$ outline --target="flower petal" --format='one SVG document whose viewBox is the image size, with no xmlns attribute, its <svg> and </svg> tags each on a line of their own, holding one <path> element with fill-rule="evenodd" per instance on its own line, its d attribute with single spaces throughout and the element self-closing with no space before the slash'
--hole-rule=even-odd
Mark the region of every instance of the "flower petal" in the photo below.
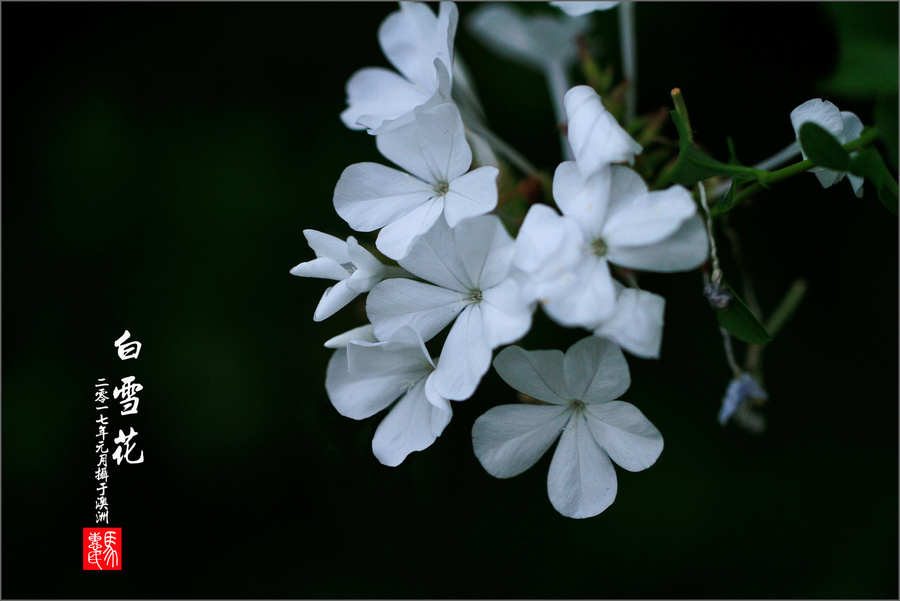
<svg viewBox="0 0 900 601">
<path fill-rule="evenodd" d="M 663 272 L 688 271 L 700 266 L 706 261 L 708 254 L 708 244 L 705 227 L 701 216 L 696 215 L 684 222 L 673 235 L 657 243 L 645 246 L 629 247 L 611 247 L 606 257 L 610 262 L 624 267 L 641 270 Z"/>
<path fill-rule="evenodd" d="M 600 235 L 609 247 L 638 246 L 653 244 L 670 236 L 680 228 L 681 224 L 696 213 L 695 204 L 688 191 L 681 186 L 673 186 L 665 190 L 649 192 L 633 198 L 627 206 L 619 205 L 610 209 Z M 636 178 L 641 178 L 635 173 Z M 621 173 L 625 170 L 617 170 Z"/>
<path fill-rule="evenodd" d="M 342 280 L 333 286 L 326 289 L 315 311 L 313 319 L 317 322 L 322 321 L 326 319 L 348 304 L 360 294 L 348 286 L 348 280 Z"/>
<path fill-rule="evenodd" d="M 434 90 L 418 87 L 394 71 L 376 67 L 367 67 L 357 71 L 351 76 L 346 85 L 347 102 L 348 106 L 340 115 L 342 122 L 349 128 L 355 130 L 368 129 L 371 134 L 386 121 L 398 118 L 410 112 L 416 107 L 425 103 L 432 97 Z"/>
<path fill-rule="evenodd" d="M 806 101 L 791 112 L 790 117 L 795 134 L 799 138 L 799 131 L 802 124 L 808 122 L 814 122 L 822 127 L 839 139 L 843 139 L 844 121 L 838 108 L 832 102 L 819 98 Z M 803 152 L 803 158 L 808 159 L 807 154 Z"/>
<path fill-rule="evenodd" d="M 616 399 L 626 391 L 630 384 L 630 376 L 626 360 L 622 352 L 613 341 L 590 336 L 577 342 L 567 350 L 564 360 L 564 376 L 573 398 L 583 401 L 587 404 L 605 402 Z"/>
<path fill-rule="evenodd" d="M 463 281 L 471 283 L 472 288 L 483 291 L 498 284 L 506 278 L 510 270 L 515 252 L 515 244 L 499 219 L 493 214 L 465 220 L 452 230 L 455 243 L 455 250 L 465 271 L 467 277 Z"/>
<path fill-rule="evenodd" d="M 388 224 L 380 231 L 376 240 L 376 247 L 384 254 L 390 258 L 399 261 L 403 260 L 409 253 L 412 246 L 433 227 L 440 218 L 444 208 L 444 199 L 440 197 L 434 197 L 413 209 L 408 213 Z"/>
<path fill-rule="evenodd" d="M 635 355 L 646 358 L 658 358 L 661 342 L 665 301 L 661 296 L 646 291 L 626 288 L 619 294 L 613 315 L 593 329 L 595 336 L 611 338 L 623 348 Z"/>
<path fill-rule="evenodd" d="M 453 231 L 448 226 L 445 219 L 439 218 L 428 232 L 416 241 L 410 249 L 406 257 L 399 260 L 400 265 L 413 274 L 445 288 L 467 293 L 474 289 L 473 284 L 469 279 L 464 265 L 459 256 Z"/>
<path fill-rule="evenodd" d="M 334 337 L 325 342 L 324 345 L 327 348 L 336 349 L 345 348 L 351 341 L 377 342 L 373 329 L 370 323 L 350 330 Z"/>
<path fill-rule="evenodd" d="M 499 478 L 507 478 L 520 474 L 536 463 L 559 436 L 569 419 L 570 411 L 567 406 L 502 405 L 489 410 L 475 421 L 472 432 L 474 452 L 479 461 L 488 473 Z"/>
<path fill-rule="evenodd" d="M 341 281 L 348 278 L 350 274 L 346 268 L 334 260 L 328 257 L 318 257 L 318 258 L 299 264 L 291 269 L 290 273 L 295 276 L 328 279 Z"/>
<path fill-rule="evenodd" d="M 614 401 L 606 403 L 586 405 L 587 423 L 594 438 L 615 463 L 628 471 L 635 472 L 648 468 L 656 462 L 663 449 L 663 438 L 658 429 L 632 404 L 620 401 Z"/>
<path fill-rule="evenodd" d="M 548 286 L 541 299 L 545 311 L 555 322 L 568 327 L 589 327 L 611 316 L 615 307 L 616 291 L 607 260 L 595 256 L 582 254 L 581 258 L 552 287 Z"/>
<path fill-rule="evenodd" d="M 516 345 L 502 350 L 493 361 L 493 366 L 502 379 L 516 390 L 541 401 L 554 404 L 567 406 L 573 398 L 565 381 L 563 368 L 564 354 L 558 350 L 548 350 L 526 351 Z"/>
<path fill-rule="evenodd" d="M 445 197 L 444 212 L 448 225 L 455 227 L 464 219 L 478 216 L 490 212 L 496 207 L 498 199 L 497 178 L 499 171 L 496 167 L 484 166 L 458 177 L 450 182 L 449 189 Z"/>
<path fill-rule="evenodd" d="M 433 189 L 426 183 L 401 171 L 373 163 L 360 163 L 351 165 L 344 170 L 335 188 L 333 203 L 338 214 L 356 231 L 373 231 L 395 221 L 425 203 L 435 195 Z"/>
<path fill-rule="evenodd" d="M 498 285 L 483 291 L 483 301 L 479 304 L 483 313 L 485 336 L 488 344 L 492 349 L 504 344 L 510 343 L 524 336 L 530 330 L 533 307 L 523 297 L 518 283 L 512 279 L 506 279 Z"/>
<path fill-rule="evenodd" d="M 348 250 L 347 242 L 337 237 L 310 229 L 303 230 L 303 232 L 311 249 L 315 252 L 316 257 L 326 257 L 331 259 L 339 264 L 343 264 L 351 262 Z"/>
<path fill-rule="evenodd" d="M 440 360 L 434 374 L 435 390 L 443 397 L 453 400 L 466 400 L 475 392 L 481 379 L 490 368 L 492 349 L 486 338 L 483 315 L 480 306 L 470 304 L 459 315 L 450 330 L 441 352 Z"/>
<path fill-rule="evenodd" d="M 400 125 L 387 125 L 379 129 L 376 135 L 376 144 L 381 154 L 410 173 L 434 186 L 447 184 L 467 171 L 471 165 L 472 153 L 466 140 L 464 127 L 457 107 L 451 103 L 444 103 L 432 108 L 418 107 L 413 111 L 414 121 Z"/>
<path fill-rule="evenodd" d="M 590 86 L 574 86 L 566 93 L 564 101 L 568 120 L 568 138 L 579 169 L 586 178 L 601 168 L 612 163 L 622 161 L 633 163 L 635 154 L 641 153 L 642 147 L 630 137 L 603 105 L 599 96 Z"/>
<path fill-rule="evenodd" d="M 601 169 L 588 178 L 584 177 L 574 161 L 567 161 L 560 164 L 555 171 L 553 182 L 553 198 L 563 214 L 577 222 L 586 239 L 593 240 L 600 234 L 612 198 L 613 172 L 608 169 Z"/>
<path fill-rule="evenodd" d="M 583 414 L 577 414 L 572 417 L 565 429 L 552 459 L 548 475 L 548 492 L 551 503 L 562 515 L 573 518 L 585 518 L 597 515 L 611 505 L 615 498 L 617 490 L 617 481 L 614 468 L 608 456 L 598 445 L 591 434 Z"/>
<path fill-rule="evenodd" d="M 434 59 L 439 58 L 447 65 L 452 65 L 452 52 L 458 17 L 458 10 L 452 2 L 442 2 L 437 17 L 425 3 L 413 2 L 402 2 L 399 10 L 388 15 L 378 28 L 378 40 L 387 59 L 404 75 L 412 82 L 432 91 L 437 87 L 433 66 Z"/>
<path fill-rule="evenodd" d="M 369 294 L 367 301 L 367 313 L 377 337 L 381 340 L 388 339 L 397 329 L 408 325 L 418 332 L 425 341 L 429 340 L 455 319 L 458 314 L 471 302 L 464 294 L 443 288 L 407 279 L 390 279 L 381 282 L 375 286 Z"/>
<path fill-rule="evenodd" d="M 373 453 L 382 465 L 397 466 L 412 452 L 423 450 L 431 445 L 450 421 L 453 412 L 438 409 L 427 400 L 425 394 L 425 381 L 422 380 L 400 399 L 378 426 L 372 441 Z"/>
<path fill-rule="evenodd" d="M 328 396 L 335 409 L 342 415 L 357 420 L 367 418 L 384 409 L 400 396 L 408 383 L 401 375 L 390 373 L 380 377 L 360 377 L 351 375 L 348 370 L 348 352 L 346 348 L 336 350 L 327 366 L 325 383 Z"/>
</svg>

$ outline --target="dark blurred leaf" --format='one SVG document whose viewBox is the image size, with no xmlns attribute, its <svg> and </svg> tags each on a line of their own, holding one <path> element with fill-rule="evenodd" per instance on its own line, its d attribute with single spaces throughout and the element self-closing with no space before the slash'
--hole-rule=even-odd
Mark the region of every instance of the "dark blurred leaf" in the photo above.
<svg viewBox="0 0 900 601">
<path fill-rule="evenodd" d="M 848 152 L 841 147 L 840 142 L 826 130 L 816 123 L 806 122 L 801 127 L 799 133 L 801 147 L 810 159 L 817 165 L 823 167 L 840 171 L 847 171 L 850 159 Z"/>
<path fill-rule="evenodd" d="M 823 93 L 861 99 L 874 98 L 878 92 L 896 92 L 898 88 L 898 37 L 897 33 L 898 3 L 869 2 L 865 3 L 847 2 L 825 3 L 825 8 L 835 25 L 840 43 L 838 63 L 832 76 L 820 84 Z"/>
<path fill-rule="evenodd" d="M 771 338 L 765 328 L 753 313 L 727 282 L 722 281 L 733 295 L 733 299 L 727 308 L 716 310 L 718 323 L 735 337 L 745 342 L 751 343 L 762 344 L 769 342 Z"/>
<path fill-rule="evenodd" d="M 889 211 L 895 215 L 898 215 L 898 185 L 890 173 L 882 157 L 874 148 L 868 147 L 859 151 L 850 161 L 848 170 L 872 182 L 877 188 L 879 199 Z"/>
<path fill-rule="evenodd" d="M 898 131 L 900 127 L 898 120 L 898 93 L 891 93 L 879 94 L 876 100 L 874 116 L 874 124 L 879 130 L 887 151 L 892 170 L 896 172 L 898 165 Z"/>
</svg>

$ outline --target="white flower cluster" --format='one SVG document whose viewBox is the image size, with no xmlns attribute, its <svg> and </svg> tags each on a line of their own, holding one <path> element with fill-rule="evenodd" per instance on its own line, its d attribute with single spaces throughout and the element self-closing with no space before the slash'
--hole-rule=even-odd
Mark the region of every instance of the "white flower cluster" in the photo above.
<svg viewBox="0 0 900 601">
<path fill-rule="evenodd" d="M 380 26 L 377 37 L 386 56 L 398 71 L 369 67 L 356 72 L 347 83 L 348 107 L 340 117 L 350 129 L 367 129 L 381 154 L 397 168 L 364 162 L 346 167 L 335 187 L 334 209 L 356 232 L 377 232 L 376 248 L 400 267 L 385 266 L 350 236 L 346 242 L 312 230 L 304 232 L 317 257 L 290 270 L 295 275 L 339 280 L 323 297 L 313 319 L 325 319 L 366 291 L 369 322 L 325 344 L 336 349 L 327 369 L 326 391 L 340 414 L 359 420 L 391 407 L 373 437 L 373 452 L 382 464 L 394 466 L 433 443 L 452 419 L 451 401 L 469 400 L 491 366 L 494 350 L 528 334 L 538 304 L 557 324 L 590 330 L 591 334 L 566 351 L 527 351 L 513 345 L 500 352 L 492 362 L 502 379 L 536 401 L 495 407 L 476 420 L 473 432 L 475 454 L 489 473 L 504 479 L 528 469 L 559 438 L 547 481 L 550 500 L 561 514 L 579 518 L 597 515 L 613 501 L 617 487 L 612 461 L 633 472 L 653 465 L 664 447 L 660 433 L 634 405 L 617 400 L 631 383 L 622 348 L 640 357 L 659 357 L 664 301 L 659 295 L 621 284 L 613 267 L 662 272 L 693 270 L 707 259 L 707 237 L 692 197 L 682 186 L 652 192 L 630 165 L 641 148 L 604 108 L 595 90 L 583 85 L 569 89 L 564 98 L 572 160 L 558 165 L 553 180 L 553 196 L 560 212 L 542 203 L 531 206 L 515 239 L 492 212 L 498 204 L 497 167 L 473 165 L 473 147 L 484 146 L 483 124 L 474 121 L 470 89 L 458 94 L 453 44 L 459 13 L 452 2 L 442 2 L 437 16 L 425 4 L 404 2 Z M 433 358 L 425 345 L 449 326 L 439 356 Z"/>
</svg>

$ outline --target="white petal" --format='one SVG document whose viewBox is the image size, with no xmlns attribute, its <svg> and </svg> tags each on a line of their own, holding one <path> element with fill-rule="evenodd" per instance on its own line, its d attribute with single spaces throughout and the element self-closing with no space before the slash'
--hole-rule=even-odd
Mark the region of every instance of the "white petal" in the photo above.
<svg viewBox="0 0 900 601">
<path fill-rule="evenodd" d="M 311 249 L 315 252 L 316 257 L 326 257 L 331 259 L 339 264 L 343 264 L 351 262 L 348 252 L 347 242 L 334 236 L 310 229 L 307 229 L 303 232 Z"/>
<path fill-rule="evenodd" d="M 309 277 L 336 280 L 344 280 L 350 275 L 347 269 L 337 262 L 330 258 L 326 257 L 318 257 L 316 259 L 299 264 L 289 271 L 293 275 L 303 277 Z"/>
<path fill-rule="evenodd" d="M 560 278 L 553 287 L 548 287 L 548 294 L 541 299 L 546 313 L 559 324 L 569 327 L 590 327 L 612 315 L 615 307 L 616 292 L 607 261 L 592 255 L 582 255 L 579 260 L 564 277 Z"/>
<path fill-rule="evenodd" d="M 383 465 L 398 466 L 411 452 L 423 450 L 431 445 L 450 421 L 453 413 L 438 409 L 427 400 L 424 393 L 425 383 L 423 379 L 403 396 L 379 425 L 373 438 L 372 445 L 374 455 Z"/>
<path fill-rule="evenodd" d="M 389 373 L 381 377 L 359 377 L 351 375 L 348 370 L 348 355 L 347 348 L 336 350 L 330 360 L 326 372 L 326 390 L 330 400 L 340 414 L 357 420 L 367 418 L 387 407 L 402 394 L 408 383 L 403 376 Z"/>
<path fill-rule="evenodd" d="M 827 188 L 842 180 L 847 173 L 819 167 L 812 167 L 809 171 L 814 173 L 823 188 Z"/>
<path fill-rule="evenodd" d="M 355 231 L 371 231 L 381 228 L 407 214 L 433 197 L 435 193 L 428 184 L 406 173 L 374 163 L 360 163 L 348 166 L 343 172 L 336 186 L 333 199 L 335 210 Z"/>
<path fill-rule="evenodd" d="M 358 341 L 348 344 L 347 348 L 348 372 L 353 378 L 360 378 L 385 377 L 393 374 L 406 380 L 408 384 L 427 377 L 434 370 L 430 359 L 415 340 L 400 342 L 377 342 L 373 343 Z M 392 338 L 397 339 L 397 332 Z M 405 327 L 401 332 L 410 329 Z"/>
<path fill-rule="evenodd" d="M 371 134 L 387 120 L 395 119 L 410 112 L 416 107 L 426 103 L 432 96 L 435 90 L 418 87 L 395 72 L 384 68 L 369 67 L 357 71 L 349 79 L 346 86 L 347 102 L 348 106 L 340 115 L 341 120 L 348 128 L 357 130 L 368 129 Z"/>
<path fill-rule="evenodd" d="M 485 327 L 485 335 L 488 345 L 492 348 L 513 342 L 526 334 L 530 328 L 533 307 L 523 296 L 518 283 L 512 279 L 506 279 L 498 285 L 483 291 L 483 299 L 480 305 L 483 315 Z"/>
<path fill-rule="evenodd" d="M 352 289 L 347 284 L 348 280 L 344 280 L 339 282 L 325 291 L 314 313 L 314 321 L 323 321 L 351 302 L 360 293 Z"/>
<path fill-rule="evenodd" d="M 515 239 L 516 251 L 514 265 L 523 271 L 529 273 L 535 272 L 551 258 L 562 244 L 566 237 L 566 233 L 563 218 L 547 205 L 543 204 L 534 204 L 529 209 Z"/>
<path fill-rule="evenodd" d="M 568 407 L 561 406 L 513 405 L 502 405 L 491 409 L 477 419 L 474 424 L 472 434 L 475 455 L 488 473 L 499 478 L 507 478 L 520 474 L 536 463 L 559 436 L 568 421 L 570 413 Z"/>
<path fill-rule="evenodd" d="M 498 284 L 509 274 L 515 252 L 515 244 L 498 218 L 492 214 L 463 221 L 453 231 L 456 252 L 459 256 L 467 277 L 464 281 L 470 282 L 474 289 L 485 290 Z"/>
<path fill-rule="evenodd" d="M 646 291 L 626 288 L 620 294 L 616 302 L 615 311 L 609 319 L 601 323 L 594 331 L 595 336 L 608 337 L 618 343 L 621 347 L 635 355 L 646 358 L 658 358 L 661 342 L 665 301 L 661 296 Z"/>
<path fill-rule="evenodd" d="M 695 203 L 686 189 L 680 186 L 673 186 L 665 190 L 649 192 L 635 198 L 626 206 L 617 207 L 609 211 L 601 233 L 603 239 L 609 247 L 638 246 L 653 244 L 673 234 L 681 225 L 686 220 L 696 213 Z"/>
<path fill-rule="evenodd" d="M 566 161 L 559 165 L 554 175 L 553 184 L 553 196 L 562 213 L 567 217 L 576 220 L 586 239 L 593 240 L 598 236 L 602 228 L 612 196 L 611 189 L 613 182 L 613 170 L 601 169 L 588 178 L 584 177 L 574 161 Z"/>
<path fill-rule="evenodd" d="M 629 471 L 634 472 L 643 470 L 654 464 L 663 450 L 663 439 L 658 429 L 632 404 L 620 401 L 585 406 L 587 421 L 594 438 L 616 464 Z"/>
<path fill-rule="evenodd" d="M 579 168 L 585 177 L 614 162 L 625 161 L 632 163 L 635 155 L 641 152 L 642 147 L 634 141 L 605 108 L 596 92 L 588 86 L 575 86 L 566 93 L 564 101 L 568 118 L 568 139 Z"/>
<path fill-rule="evenodd" d="M 560 9 L 567 14 L 571 16 L 580 16 L 598 10 L 602 11 L 610 9 L 620 4 L 620 1 L 611 1 L 561 0 L 559 1 L 551 1 L 550 4 Z"/>
<path fill-rule="evenodd" d="M 439 58 L 447 65 L 452 65 L 452 49 L 458 17 L 457 9 L 453 3 L 441 3 L 440 16 L 436 17 L 427 4 L 416 2 L 402 2 L 399 11 L 390 14 L 381 24 L 378 31 L 379 42 L 385 55 L 392 64 L 411 81 L 433 91 L 437 86 L 432 65 L 435 58 Z"/>
<path fill-rule="evenodd" d="M 471 301 L 462 293 L 407 279 L 390 279 L 381 282 L 375 286 L 369 294 L 367 301 L 367 313 L 377 337 L 382 340 L 388 339 L 399 328 L 408 325 L 418 332 L 425 341 L 429 340 L 451 322 Z"/>
<path fill-rule="evenodd" d="M 373 342 L 377 342 L 371 323 L 366 325 L 357 327 L 336 336 L 323 343 L 326 348 L 336 349 L 345 348 L 351 341 Z"/>
<path fill-rule="evenodd" d="M 434 186 L 447 183 L 466 172 L 471 164 L 472 157 L 471 150 L 465 138 L 465 132 L 459 112 L 453 103 L 444 103 L 430 109 L 419 107 L 414 110 L 414 120 L 408 124 L 386 126 L 379 129 L 376 138 L 377 147 L 384 156 L 410 173 Z"/>
<path fill-rule="evenodd" d="M 843 137 L 840 141 L 845 144 L 860 137 L 864 126 L 859 117 L 852 112 L 848 111 L 841 111 L 840 113 L 843 123 Z"/>
<path fill-rule="evenodd" d="M 606 453 L 597 445 L 589 430 L 583 414 L 574 415 L 566 427 L 554 454 L 548 474 L 548 492 L 551 503 L 563 515 L 574 518 L 585 518 L 595 516 L 611 505 L 615 498 L 617 490 L 617 481 L 613 465 Z"/>
<path fill-rule="evenodd" d="M 459 177 L 450 182 L 449 190 L 445 197 L 444 212 L 448 225 L 455 227 L 464 219 L 478 216 L 490 212 L 496 207 L 498 199 L 497 178 L 499 170 L 494 167 L 486 166 L 474 170 Z"/>
<path fill-rule="evenodd" d="M 686 221 L 682 225 L 672 236 L 652 245 L 636 247 L 612 247 L 607 254 L 608 260 L 615 264 L 634 269 L 661 272 L 687 271 L 700 266 L 706 261 L 708 253 L 708 242 L 702 216 L 696 215 Z"/>
<path fill-rule="evenodd" d="M 445 398 L 455 400 L 466 400 L 475 392 L 481 379 L 490 368 L 492 349 L 486 338 L 482 311 L 479 305 L 469 305 L 461 313 L 452 326 L 442 349 L 440 360 L 434 374 L 436 392 Z"/>
<path fill-rule="evenodd" d="M 444 208 L 444 199 L 440 197 L 434 197 L 416 207 L 408 213 L 388 224 L 380 231 L 376 240 L 376 247 L 385 255 L 399 262 L 409 254 L 411 247 L 429 231 L 440 218 Z"/>
<path fill-rule="evenodd" d="M 593 336 L 589 336 L 577 342 L 566 352 L 564 362 L 564 376 L 570 391 L 575 399 L 581 400 L 588 404 L 593 403 L 600 403 L 616 399 L 626 391 L 630 384 L 630 376 L 626 360 L 622 352 L 614 342 Z"/>
<path fill-rule="evenodd" d="M 853 174 L 848 173 L 847 177 L 853 189 L 856 196 L 860 198 L 863 196 L 863 188 L 864 178 Z"/>
<path fill-rule="evenodd" d="M 790 117 L 795 134 L 799 138 L 799 131 L 802 124 L 806 122 L 813 122 L 819 125 L 838 138 L 839 140 L 843 138 L 844 121 L 838 108 L 831 102 L 821 99 L 812 99 L 800 105 L 791 112 Z M 809 158 L 806 153 L 802 151 L 803 159 Z"/>
<path fill-rule="evenodd" d="M 464 266 L 457 251 L 455 235 L 444 219 L 440 217 L 429 231 L 415 242 L 404 259 L 398 262 L 411 273 L 445 288 L 468 293 L 475 288 L 469 279 Z"/>
<path fill-rule="evenodd" d="M 482 5 L 468 16 L 467 25 L 471 33 L 484 44 L 503 57 L 540 69 L 549 63 L 559 62 L 566 66 L 577 58 L 577 46 L 574 39 L 590 27 L 590 21 L 581 19 L 559 18 L 548 15 L 524 15 L 507 4 L 490 3 Z"/>
<path fill-rule="evenodd" d="M 513 388 L 534 398 L 549 403 L 567 406 L 573 398 L 565 381 L 563 368 L 564 354 L 558 350 L 526 351 L 517 346 L 511 346 L 501 351 L 493 361 L 493 366 L 502 379 Z"/>
<path fill-rule="evenodd" d="M 373 275 L 385 271 L 385 266 L 371 253 L 359 244 L 357 240 L 351 235 L 347 240 L 346 245 L 351 261 L 358 271 L 363 271 Z"/>
</svg>

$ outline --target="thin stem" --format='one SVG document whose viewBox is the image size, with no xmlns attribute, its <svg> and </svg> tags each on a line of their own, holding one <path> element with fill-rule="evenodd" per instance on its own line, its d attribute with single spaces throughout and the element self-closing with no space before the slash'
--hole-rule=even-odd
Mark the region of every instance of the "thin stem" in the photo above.
<svg viewBox="0 0 900 601">
<path fill-rule="evenodd" d="M 629 84 L 625 94 L 626 105 L 625 124 L 631 121 L 636 117 L 637 97 L 637 64 L 636 31 L 634 13 L 634 2 L 630 1 L 620 3 L 618 12 L 623 74 Z"/>
<path fill-rule="evenodd" d="M 770 157 L 752 166 L 753 169 L 764 170 L 766 171 L 777 168 L 794 159 L 794 158 L 801 153 L 799 143 L 795 140 L 783 149 Z M 713 194 L 716 197 L 721 197 L 730 189 L 731 181 L 730 179 L 717 186 Z"/>
<path fill-rule="evenodd" d="M 485 126 L 478 123 L 471 123 L 466 125 L 472 132 L 485 138 L 499 153 L 505 157 L 517 168 L 522 172 L 528 175 L 537 177 L 539 173 L 536 167 L 522 155 Z"/>
<path fill-rule="evenodd" d="M 707 205 L 705 189 L 701 182 L 698 185 L 701 205 L 704 211 L 706 217 L 705 221 L 708 240 L 710 248 L 710 255 L 712 266 L 712 283 L 717 287 L 721 285 L 722 273 L 719 262 L 715 240 L 712 229 L 712 216 Z"/>
<path fill-rule="evenodd" d="M 556 119 L 557 126 L 566 123 L 566 116 L 564 104 L 564 98 L 566 93 L 570 86 L 567 73 L 565 68 L 560 62 L 553 62 L 545 67 L 544 72 L 547 81 Z M 563 158 L 567 161 L 573 159 L 569 145 L 567 135 L 560 130 L 560 140 Z"/>
</svg>

